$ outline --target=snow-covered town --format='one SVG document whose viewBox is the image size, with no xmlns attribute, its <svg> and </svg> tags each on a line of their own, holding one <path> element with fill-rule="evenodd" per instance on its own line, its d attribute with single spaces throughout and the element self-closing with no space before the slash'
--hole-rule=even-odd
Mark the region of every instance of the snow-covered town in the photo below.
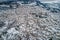
<svg viewBox="0 0 60 40">
<path fill-rule="evenodd" d="M 50 3 L 46 2 L 48 3 L 45 2 L 45 3 L 38 1 L 40 0 L 36 1 L 38 0 L 30 1 L 25 2 L 27 1 L 21 1 L 17 0 L 19 1 L 15 0 L 17 1 L 13 0 L 15 1 L 8 1 L 6 4 L 6 1 L 0 1 L 0 40 L 60 40 L 60 3 L 56 2 L 58 3 L 54 2 L 56 3 L 52 3 L 48 2 Z"/>
</svg>

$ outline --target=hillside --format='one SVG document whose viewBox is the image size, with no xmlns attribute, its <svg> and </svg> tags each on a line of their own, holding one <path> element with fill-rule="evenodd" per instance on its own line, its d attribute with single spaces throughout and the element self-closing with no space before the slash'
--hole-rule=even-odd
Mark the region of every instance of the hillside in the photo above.
<svg viewBox="0 0 60 40">
<path fill-rule="evenodd" d="M 54 34 L 57 38 L 58 36 L 56 35 L 60 34 L 59 31 L 60 33 L 60 17 L 59 19 L 60 15 L 59 13 L 53 13 L 41 7 L 37 6 L 30 6 L 26 5 L 28 6 L 24 5 L 20 5 L 18 8 L 14 9 L 1 10 L 0 13 L 0 40 L 48 40 L 54 36 Z"/>
</svg>

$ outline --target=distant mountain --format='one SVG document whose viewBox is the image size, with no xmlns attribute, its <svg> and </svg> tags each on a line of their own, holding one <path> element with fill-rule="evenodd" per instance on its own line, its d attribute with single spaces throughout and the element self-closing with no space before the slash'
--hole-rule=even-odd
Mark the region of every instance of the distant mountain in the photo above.
<svg viewBox="0 0 60 40">
<path fill-rule="evenodd" d="M 46 9 L 51 11 L 52 12 L 56 12 L 54 13 L 60 12 L 60 3 L 43 3 L 46 5 Z"/>
<path fill-rule="evenodd" d="M 60 3 L 56 2 L 58 3 L 43 3 L 39 1 L 36 1 L 36 5 L 38 6 L 42 6 L 41 7 L 51 11 L 52 12 L 56 13 L 60 12 Z"/>
<path fill-rule="evenodd" d="M 32 0 L 34 1 L 30 0 L 21 0 L 24 1 L 20 4 L 26 4 L 30 5 L 41 6 L 41 7 L 46 9 L 47 10 L 52 11 L 50 12 L 56 13 L 60 12 L 60 3 L 58 2 L 54 2 L 56 3 L 52 2 L 47 3 L 45 2 L 41 2 L 41 0 Z"/>
<path fill-rule="evenodd" d="M 41 2 L 41 0 L 15 0 L 17 1 L 21 4 L 25 4 L 37 6 L 42 6 L 40 7 L 47 9 L 45 10 L 50 10 L 51 12 L 55 12 L 56 13 L 60 12 L 60 3 L 59 2 L 53 3 L 54 2 L 51 3 Z M 9 2 L 12 1 L 12 0 L 7 1 L 9 0 L 3 1 L 5 0 L 0 0 L 0 5 L 2 1 L 4 3 L 5 2 L 7 4 L 11 3 Z"/>
</svg>

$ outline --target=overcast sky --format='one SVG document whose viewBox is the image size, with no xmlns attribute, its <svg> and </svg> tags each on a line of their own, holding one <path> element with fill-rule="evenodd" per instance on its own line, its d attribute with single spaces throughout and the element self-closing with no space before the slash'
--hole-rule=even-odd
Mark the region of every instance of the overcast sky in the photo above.
<svg viewBox="0 0 60 40">
<path fill-rule="evenodd" d="M 54 2 L 60 2 L 60 0 L 40 0 L 41 2 L 45 2 L 49 3 Z"/>
</svg>

